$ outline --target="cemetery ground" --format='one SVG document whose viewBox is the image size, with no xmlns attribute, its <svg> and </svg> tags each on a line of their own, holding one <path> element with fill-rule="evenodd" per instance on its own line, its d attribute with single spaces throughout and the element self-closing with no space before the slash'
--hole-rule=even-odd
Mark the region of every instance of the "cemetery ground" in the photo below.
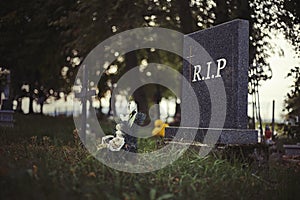
<svg viewBox="0 0 300 200">
<path fill-rule="evenodd" d="M 74 124 L 72 118 L 62 117 L 55 118 L 37 115 L 17 115 L 14 129 L 1 127 L 0 138 L 0 199 L 218 199 L 222 198 L 227 199 L 300 199 L 300 167 L 299 162 L 289 162 L 283 159 L 282 152 L 282 143 L 294 143 L 298 141 L 292 141 L 281 135 L 278 140 L 276 153 L 271 154 L 268 162 L 260 165 L 255 162 L 251 162 L 246 158 L 242 158 L 237 151 L 231 152 L 214 151 L 204 158 L 199 157 L 195 148 L 191 148 L 177 161 L 163 169 L 145 174 L 133 174 L 117 171 L 106 166 L 95 159 L 83 148 L 75 144 L 73 136 Z M 139 140 L 139 151 L 148 151 L 157 149 L 155 139 Z M 111 133 L 114 126 L 112 122 L 105 120 L 100 123 L 106 133 Z"/>
</svg>

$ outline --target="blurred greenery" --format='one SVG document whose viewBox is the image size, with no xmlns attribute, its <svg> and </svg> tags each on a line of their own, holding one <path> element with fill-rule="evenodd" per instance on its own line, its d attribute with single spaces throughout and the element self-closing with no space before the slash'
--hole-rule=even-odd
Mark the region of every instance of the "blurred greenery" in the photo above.
<svg viewBox="0 0 300 200">
<path fill-rule="evenodd" d="M 289 113 L 289 117 L 293 118 L 296 116 L 300 117 L 300 68 L 299 66 L 295 66 L 295 67 L 291 69 L 289 73 L 288 72 L 287 77 L 292 77 L 294 81 L 294 83 L 290 86 L 291 90 L 291 91 L 288 92 L 287 95 L 285 102 L 285 108 Z"/>
<path fill-rule="evenodd" d="M 258 0 L 254 1 L 240 0 L 172 0 L 168 1 L 156 0 L 137 0 L 133 1 L 119 0 L 92 0 L 88 1 L 66 0 L 37 0 L 27 1 L 12 0 L 8 1 L 0 1 L 0 65 L 11 70 L 11 90 L 10 99 L 16 99 L 25 95 L 29 96 L 32 104 L 34 99 L 38 99 L 42 103 L 49 96 L 59 97 L 59 92 L 69 93 L 74 82 L 78 67 L 89 52 L 98 44 L 111 36 L 133 28 L 153 26 L 167 28 L 179 31 L 185 34 L 204 29 L 237 18 L 249 20 L 250 24 L 249 53 L 250 62 L 249 75 L 249 92 L 253 93 L 256 89 L 257 82 L 271 78 L 273 73 L 267 60 L 271 53 L 284 54 L 282 49 L 276 49 L 270 42 L 270 32 L 277 33 L 281 32 L 293 45 L 296 52 L 299 52 L 299 2 L 287 0 Z M 119 56 L 123 58 L 114 62 L 118 67 L 118 71 L 114 74 L 106 73 L 98 84 L 99 94 L 101 98 L 110 88 L 108 83 L 114 84 L 123 74 L 134 66 L 138 66 L 145 57 L 149 63 L 159 61 L 178 70 L 182 67 L 180 59 L 162 51 L 146 49 Z M 153 94 L 146 94 L 141 90 L 134 95 L 137 101 L 143 102 L 142 106 L 153 99 Z M 29 84 L 29 90 L 26 95 L 20 89 L 23 84 Z M 111 66 L 100 66 L 98 70 L 107 72 Z M 29 112 L 33 112 L 32 105 Z M 170 96 L 168 92 L 165 96 Z"/>
</svg>

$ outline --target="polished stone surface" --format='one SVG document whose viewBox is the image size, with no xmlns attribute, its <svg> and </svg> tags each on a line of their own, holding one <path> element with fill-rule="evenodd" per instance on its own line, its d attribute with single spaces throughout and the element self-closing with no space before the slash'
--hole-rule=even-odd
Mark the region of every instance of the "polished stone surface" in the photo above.
<svg viewBox="0 0 300 200">
<path fill-rule="evenodd" d="M 200 110 L 200 123 L 199 127 L 208 128 L 212 115 L 212 103 L 216 104 L 226 112 L 226 116 L 224 128 L 232 128 L 243 129 L 247 128 L 247 121 L 248 73 L 249 59 L 248 61 L 249 50 L 249 46 L 248 42 L 249 38 L 249 34 L 248 21 L 244 20 L 234 20 L 214 27 L 189 34 L 184 38 L 184 55 L 183 74 L 192 86 L 198 98 Z M 189 94 L 185 92 L 187 86 L 183 84 L 182 91 L 182 104 L 189 104 Z M 200 74 L 203 80 L 199 81 L 194 81 L 195 66 L 201 66 L 201 70 Z M 220 70 L 220 77 L 218 77 L 218 59 L 222 58 L 226 60 L 226 64 L 225 68 Z M 182 119 L 187 122 L 183 126 L 190 126 L 190 118 L 189 113 L 182 111 Z M 204 49 L 200 49 L 199 46 L 195 45 L 187 40 L 187 37 L 191 37 L 201 45 Z M 222 88 L 225 88 L 226 96 L 221 92 Z M 220 105 L 226 100 L 226 108 Z M 221 67 L 225 63 L 220 62 Z M 208 62 L 212 62 L 208 68 Z M 187 105 L 190 106 L 197 106 L 195 105 Z"/>
<path fill-rule="evenodd" d="M 184 57 L 183 66 L 183 74 L 187 81 L 182 83 L 181 104 L 181 123 L 180 127 L 174 127 L 166 128 L 166 137 L 175 141 L 200 142 L 207 143 L 228 144 L 256 144 L 258 141 L 258 134 L 256 130 L 247 130 L 248 118 L 247 114 L 248 102 L 248 87 L 249 45 L 249 21 L 237 19 L 214 27 L 189 34 L 185 36 L 183 52 Z M 196 104 L 193 98 L 189 89 L 191 86 L 196 96 Z M 199 107 L 199 111 L 195 112 Z"/>
</svg>

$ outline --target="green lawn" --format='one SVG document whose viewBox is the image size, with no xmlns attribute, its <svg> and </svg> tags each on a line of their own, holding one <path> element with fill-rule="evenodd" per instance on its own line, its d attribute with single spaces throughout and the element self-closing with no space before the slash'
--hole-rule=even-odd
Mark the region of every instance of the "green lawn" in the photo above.
<svg viewBox="0 0 300 200">
<path fill-rule="evenodd" d="M 104 165 L 92 157 L 83 149 L 75 145 L 73 139 L 73 132 L 74 126 L 72 118 L 61 117 L 57 118 L 39 116 L 17 115 L 14 129 L 1 127 L 0 138 L 0 199 L 300 199 L 300 168 L 298 164 L 288 163 L 274 159 L 269 161 L 269 165 L 260 166 L 256 163 L 250 163 L 245 160 L 236 158 L 233 153 L 229 154 L 216 151 L 203 158 L 199 157 L 195 149 L 190 149 L 179 159 L 167 167 L 158 171 L 144 174 L 133 174 L 117 171 Z M 140 141 L 140 151 L 148 151 L 155 148 L 155 141 L 149 139 Z M 102 124 L 107 131 L 113 128 L 112 123 L 105 120 Z"/>
</svg>

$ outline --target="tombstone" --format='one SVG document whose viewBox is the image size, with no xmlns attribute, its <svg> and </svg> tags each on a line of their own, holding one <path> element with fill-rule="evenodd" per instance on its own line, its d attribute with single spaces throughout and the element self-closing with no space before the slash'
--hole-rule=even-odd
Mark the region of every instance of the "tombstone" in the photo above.
<svg viewBox="0 0 300 200">
<path fill-rule="evenodd" d="M 4 99 L 1 99 L 1 91 L 0 94 L 0 102 L 1 106 L 0 115 L 0 126 L 12 127 L 13 129 L 14 125 L 14 113 L 11 99 L 9 98 L 10 94 L 10 70 L 4 69 L 2 72 L 0 68 L 0 76 L 3 75 L 7 76 L 6 77 L 6 81 L 5 86 L 3 89 Z"/>
<path fill-rule="evenodd" d="M 285 154 L 288 156 L 299 156 L 300 154 L 300 143 L 295 144 L 297 145 L 283 145 L 283 147 L 285 150 Z"/>
<path fill-rule="evenodd" d="M 0 98 L 1 110 L 11 110 L 13 109 L 12 102 L 10 98 L 10 70 L 5 69 L 2 71 L 0 71 L 0 75 L 5 75 L 6 79 L 5 81 L 5 85 L 3 89 L 3 91 L 4 99 L 1 99 L 1 95 L 2 95 L 0 91 Z"/>
<path fill-rule="evenodd" d="M 249 26 L 248 21 L 238 19 L 214 27 L 189 34 L 184 39 L 184 48 L 183 48 L 185 59 L 183 62 L 183 74 L 196 94 L 199 105 L 200 116 L 199 127 L 191 127 L 191 124 L 195 124 L 189 114 L 185 112 L 184 107 L 189 106 L 199 106 L 197 105 L 189 105 L 189 95 L 186 91 L 188 86 L 183 83 L 182 88 L 181 106 L 182 110 L 181 115 L 181 127 L 170 127 L 166 129 L 165 137 L 170 139 L 175 137 L 176 133 L 179 129 L 183 130 L 183 135 L 188 134 L 193 130 L 197 129 L 197 133 L 193 141 L 202 142 L 208 131 L 212 134 L 218 134 L 221 128 L 221 134 L 217 142 L 219 144 L 254 144 L 258 142 L 258 136 L 257 131 L 247 129 L 248 120 L 247 111 L 248 84 L 249 48 Z M 211 123 L 212 116 L 219 113 L 212 113 L 212 102 L 222 105 L 224 104 L 225 112 L 225 120 L 223 126 L 216 125 L 216 127 L 211 127 L 211 124 L 218 124 L 216 123 Z M 199 47 L 191 45 L 188 41 L 188 36 L 197 42 L 205 49 L 209 56 L 197 55 L 199 52 Z M 218 94 L 222 87 L 225 88 L 225 98 L 218 98 Z M 213 92 L 209 88 L 214 88 Z"/>
<path fill-rule="evenodd" d="M 11 110 L 12 112 L 13 108 L 13 105 L 11 100 L 9 99 L 3 99 L 2 101 L 2 105 L 1 110 Z"/>
</svg>

